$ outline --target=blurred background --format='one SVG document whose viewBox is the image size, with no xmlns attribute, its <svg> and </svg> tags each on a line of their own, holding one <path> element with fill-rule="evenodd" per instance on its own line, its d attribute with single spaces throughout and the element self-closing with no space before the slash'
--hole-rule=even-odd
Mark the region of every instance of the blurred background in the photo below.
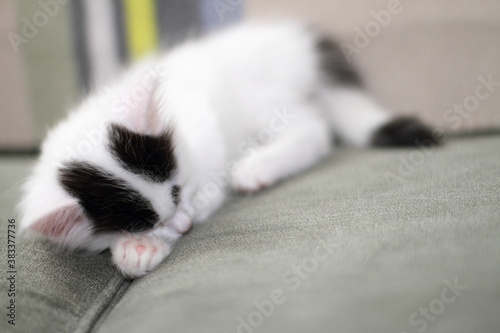
<svg viewBox="0 0 500 333">
<path fill-rule="evenodd" d="M 500 127 L 500 1 L 496 0 L 419 0 L 183 0 L 0 0 L 0 127 L 0 150 L 4 152 L 18 152 L 35 151 L 48 128 L 53 125 L 92 88 L 112 79 L 123 66 L 149 53 L 175 46 L 184 39 L 199 36 L 243 20 L 278 18 L 299 18 L 327 31 L 343 43 L 344 54 L 360 69 L 368 89 L 383 105 L 401 114 L 419 114 L 427 122 L 448 132 L 482 131 Z"/>
</svg>

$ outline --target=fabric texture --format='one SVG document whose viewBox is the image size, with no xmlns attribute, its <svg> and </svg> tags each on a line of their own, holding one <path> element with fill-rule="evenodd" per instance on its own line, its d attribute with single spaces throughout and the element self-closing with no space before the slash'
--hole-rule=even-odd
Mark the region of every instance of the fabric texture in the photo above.
<svg viewBox="0 0 500 333">
<path fill-rule="evenodd" d="M 362 0 L 354 1 L 332 0 L 247 0 L 245 4 L 247 17 L 251 19 L 276 18 L 296 18 L 309 21 L 315 26 L 329 31 L 344 43 L 345 54 L 361 71 L 367 87 L 383 105 L 400 114 L 417 114 L 427 122 L 446 131 L 462 132 L 500 127 L 500 62 L 500 46 L 498 42 L 500 35 L 500 2 L 493 0 L 470 1 L 466 0 L 419 1 L 399 0 Z"/>
<path fill-rule="evenodd" d="M 433 149 L 341 150 L 313 169 L 254 196 L 235 196 L 205 224 L 198 225 L 177 244 L 172 253 L 154 273 L 130 283 L 122 279 L 110 265 L 109 253 L 93 256 L 55 252 L 47 242 L 19 238 L 17 248 L 17 320 L 15 328 L 2 320 L 1 332 L 333 332 L 490 332 L 500 332 L 500 295 L 498 254 L 500 250 L 500 210 L 498 206 L 500 195 L 500 134 L 489 135 L 452 138 L 446 145 Z M 24 176 L 31 161 L 4 157 L 0 163 L 0 178 L 3 191 L 1 229 L 1 263 L 4 268 L 6 219 L 17 217 L 12 205 L 17 199 L 16 188 L 11 186 Z M 6 280 L 1 279 L 1 294 L 6 295 Z"/>
</svg>

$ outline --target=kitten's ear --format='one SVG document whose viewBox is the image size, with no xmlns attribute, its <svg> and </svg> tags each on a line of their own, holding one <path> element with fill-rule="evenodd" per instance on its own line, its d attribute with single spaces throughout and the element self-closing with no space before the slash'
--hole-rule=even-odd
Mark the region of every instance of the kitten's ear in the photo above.
<svg viewBox="0 0 500 333">
<path fill-rule="evenodd" d="M 55 242 L 69 248 L 75 248 L 84 244 L 92 234 L 92 226 L 84 214 L 82 209 L 78 203 L 75 200 L 74 202 L 58 207 L 47 213 L 37 218 L 28 226 L 28 230 L 31 230 L 43 235 Z"/>
<path fill-rule="evenodd" d="M 161 133 L 163 129 L 162 122 L 160 116 L 160 97 L 158 93 L 158 87 L 160 83 L 158 79 L 158 75 L 153 71 L 149 71 L 141 77 L 142 78 L 129 85 L 122 97 L 118 111 L 121 122 L 124 126 L 137 133 L 147 135 L 157 135 Z"/>
</svg>

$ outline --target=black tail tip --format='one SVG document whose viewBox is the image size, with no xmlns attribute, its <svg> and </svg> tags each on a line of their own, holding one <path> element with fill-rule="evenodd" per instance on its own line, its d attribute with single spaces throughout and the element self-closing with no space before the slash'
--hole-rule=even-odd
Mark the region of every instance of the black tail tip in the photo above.
<svg viewBox="0 0 500 333">
<path fill-rule="evenodd" d="M 438 145 L 442 143 L 437 136 L 433 133 L 432 129 L 421 123 L 418 119 L 405 117 L 399 117 L 401 118 L 396 118 L 384 125 L 375 132 L 372 137 L 372 145 L 384 147 L 390 146 L 401 147 L 408 147 L 426 145 Z"/>
</svg>

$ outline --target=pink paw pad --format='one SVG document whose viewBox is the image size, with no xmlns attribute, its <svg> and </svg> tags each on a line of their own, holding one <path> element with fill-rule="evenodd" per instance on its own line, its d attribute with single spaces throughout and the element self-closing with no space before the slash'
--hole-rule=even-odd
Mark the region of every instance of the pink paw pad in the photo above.
<svg viewBox="0 0 500 333">
<path fill-rule="evenodd" d="M 122 272 L 126 276 L 135 278 L 143 275 L 155 268 L 167 256 L 170 251 L 168 244 L 161 240 L 153 237 L 130 235 L 125 235 L 117 240 L 116 243 L 112 245 L 113 260 L 116 265 Z"/>
<path fill-rule="evenodd" d="M 142 255 L 146 249 L 147 248 L 143 245 L 137 245 L 136 248 L 137 253 L 140 255 Z"/>
</svg>

